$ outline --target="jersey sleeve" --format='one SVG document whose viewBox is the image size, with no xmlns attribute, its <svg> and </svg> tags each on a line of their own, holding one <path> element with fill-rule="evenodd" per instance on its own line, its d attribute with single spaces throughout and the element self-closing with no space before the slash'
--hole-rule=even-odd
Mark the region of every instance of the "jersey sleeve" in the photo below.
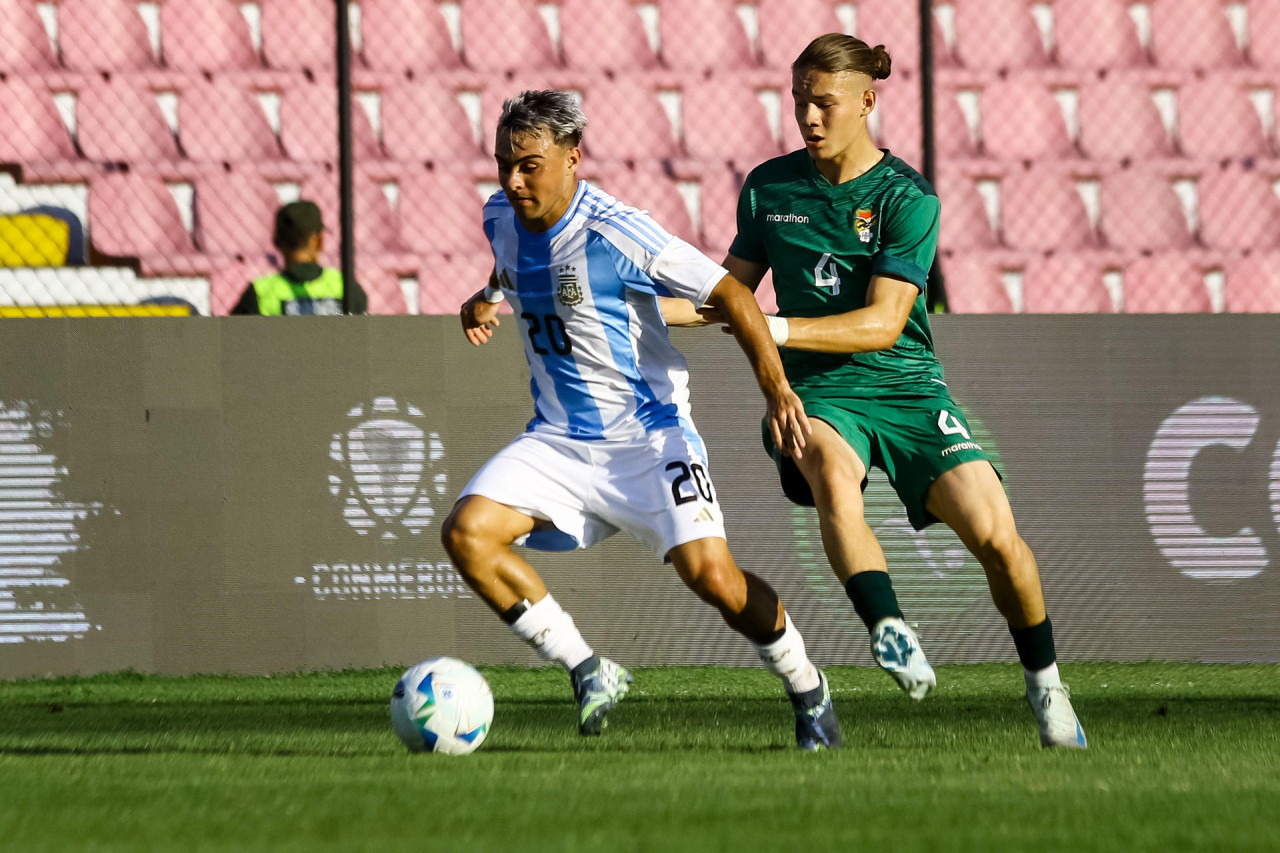
<svg viewBox="0 0 1280 853">
<path fill-rule="evenodd" d="M 767 252 L 755 213 L 755 193 L 752 175 L 748 175 L 739 197 L 736 216 L 737 232 L 728 253 L 745 261 L 762 264 L 768 264 Z"/>
<path fill-rule="evenodd" d="M 924 290 L 937 247 L 940 206 L 937 196 L 927 195 L 911 200 L 894 210 L 884 223 L 880 248 L 872 262 L 871 276 L 881 275 L 904 279 Z"/>
<path fill-rule="evenodd" d="M 616 271 L 626 287 L 640 292 L 686 299 L 698 306 L 704 305 L 712 290 L 728 273 L 723 267 L 683 240 L 668 233 L 655 223 L 645 212 L 629 208 L 596 223 L 593 229 L 614 249 Z"/>
</svg>

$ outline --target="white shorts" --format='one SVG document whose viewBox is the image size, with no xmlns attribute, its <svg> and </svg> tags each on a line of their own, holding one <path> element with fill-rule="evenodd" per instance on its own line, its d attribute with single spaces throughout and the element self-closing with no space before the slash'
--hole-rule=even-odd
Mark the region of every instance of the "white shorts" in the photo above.
<svg viewBox="0 0 1280 853">
<path fill-rule="evenodd" d="M 677 545 L 708 537 L 725 538 L 723 517 L 708 471 L 705 449 L 698 433 L 673 426 L 628 441 L 589 441 L 532 432 L 523 434 L 484 465 L 463 490 L 459 499 L 472 495 L 483 496 L 530 516 L 551 522 L 555 529 L 538 529 L 516 543 L 542 550 L 570 550 L 598 543 L 619 530 L 627 531 L 662 558 Z"/>
</svg>

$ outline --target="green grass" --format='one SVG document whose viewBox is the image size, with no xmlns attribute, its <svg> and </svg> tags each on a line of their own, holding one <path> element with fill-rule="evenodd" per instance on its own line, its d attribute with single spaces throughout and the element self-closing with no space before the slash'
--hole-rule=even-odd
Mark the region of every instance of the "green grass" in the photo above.
<svg viewBox="0 0 1280 853">
<path fill-rule="evenodd" d="M 578 738 L 567 677 L 560 670 L 486 669 L 498 703 L 492 734 L 478 753 L 464 758 L 408 754 L 390 732 L 386 703 L 398 672 L 382 670 L 269 678 L 109 676 L 0 684 L 0 848 L 13 851 L 114 850 L 672 850 L 1082 850 L 1278 849 L 1275 812 L 1280 803 L 1280 666 L 1074 664 L 1065 668 L 1092 748 L 1085 752 L 1041 751 L 1015 665 L 940 667 L 940 689 L 923 704 L 910 703 L 883 673 L 858 667 L 827 670 L 845 730 L 844 751 L 804 755 L 793 750 L 790 713 L 776 683 L 762 671 L 713 668 L 645 668 L 600 739 Z"/>
</svg>

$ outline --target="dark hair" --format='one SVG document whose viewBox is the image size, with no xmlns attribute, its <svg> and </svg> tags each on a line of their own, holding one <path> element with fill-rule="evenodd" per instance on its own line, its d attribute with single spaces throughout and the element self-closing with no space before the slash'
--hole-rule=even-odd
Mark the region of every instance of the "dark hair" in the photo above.
<svg viewBox="0 0 1280 853">
<path fill-rule="evenodd" d="M 498 123 L 498 130 L 506 130 L 510 133 L 535 133 L 546 130 L 556 144 L 571 148 L 580 145 L 587 122 L 577 98 L 570 92 L 562 90 L 525 90 L 515 97 L 504 101 L 502 114 Z"/>
<path fill-rule="evenodd" d="M 812 40 L 791 65 L 792 72 L 812 70 L 827 73 L 858 73 L 867 75 L 874 80 L 889 78 L 891 71 L 891 58 L 883 44 L 872 47 L 865 42 L 852 36 L 839 33 L 829 33 Z"/>
</svg>

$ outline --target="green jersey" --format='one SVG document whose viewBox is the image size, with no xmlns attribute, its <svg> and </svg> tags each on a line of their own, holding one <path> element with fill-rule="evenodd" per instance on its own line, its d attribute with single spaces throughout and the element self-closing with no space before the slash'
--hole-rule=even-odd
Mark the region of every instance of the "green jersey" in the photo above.
<svg viewBox="0 0 1280 853">
<path fill-rule="evenodd" d="M 830 354 L 782 348 L 785 371 L 793 385 L 831 388 L 847 396 L 875 395 L 887 389 L 938 389 L 943 370 L 934 353 L 924 293 L 938 238 L 939 201 L 932 187 L 911 167 L 887 151 L 879 163 L 852 181 L 833 186 L 818 171 L 806 151 L 802 150 L 764 162 L 749 174 L 742 190 L 737 211 L 737 235 L 729 252 L 740 259 L 771 266 L 779 313 L 783 317 L 822 317 L 864 308 L 873 276 L 887 276 L 914 283 L 920 290 L 901 336 L 890 350 L 855 354 Z"/>
</svg>

